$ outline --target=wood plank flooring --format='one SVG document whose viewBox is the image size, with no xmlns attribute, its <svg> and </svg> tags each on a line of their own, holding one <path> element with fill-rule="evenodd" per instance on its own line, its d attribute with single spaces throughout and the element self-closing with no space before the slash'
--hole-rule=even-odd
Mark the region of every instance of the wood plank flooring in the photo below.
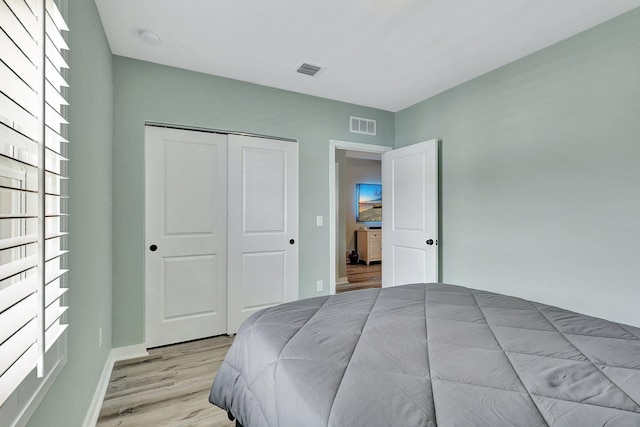
<svg viewBox="0 0 640 427">
<path fill-rule="evenodd" d="M 227 335 L 163 347 L 149 350 L 148 357 L 116 363 L 114 367 L 96 427 L 106 427 L 119 426 L 124 427 L 157 426 L 186 427 L 188 426 L 231 427 L 236 423 L 228 420 L 226 412 L 216 407 L 208 402 L 208 394 L 214 378 L 233 340 Z"/>
<path fill-rule="evenodd" d="M 381 287 L 382 271 L 382 263 L 377 263 L 368 265 L 364 264 L 358 264 L 354 265 L 347 263 L 346 269 L 348 284 L 336 285 L 336 293 L 345 292 L 355 290 Z"/>
<path fill-rule="evenodd" d="M 151 349 L 148 357 L 119 362 L 114 367 L 96 427 L 131 427 L 154 426 L 188 427 L 233 427 L 235 423 L 228 420 L 226 412 L 216 407 L 208 402 L 208 394 L 214 378 L 233 340 L 227 336 L 221 336 L 196 341 Z M 335 292 L 344 292 L 358 289 L 381 287 L 381 264 L 366 264 L 353 265 L 347 264 L 348 285 L 339 285 Z"/>
</svg>

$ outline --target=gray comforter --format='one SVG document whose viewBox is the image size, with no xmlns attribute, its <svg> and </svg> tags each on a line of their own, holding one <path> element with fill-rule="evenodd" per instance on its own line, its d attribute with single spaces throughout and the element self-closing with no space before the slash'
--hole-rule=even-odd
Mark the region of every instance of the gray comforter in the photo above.
<svg viewBox="0 0 640 427">
<path fill-rule="evenodd" d="M 256 313 L 243 324 L 217 375 L 211 390 L 210 401 L 233 414 L 244 427 L 272 426 L 581 426 L 640 426 L 640 329 L 586 316 L 546 305 L 488 292 L 442 284 L 416 284 L 390 288 L 366 290 L 302 300 L 273 307 Z"/>
</svg>

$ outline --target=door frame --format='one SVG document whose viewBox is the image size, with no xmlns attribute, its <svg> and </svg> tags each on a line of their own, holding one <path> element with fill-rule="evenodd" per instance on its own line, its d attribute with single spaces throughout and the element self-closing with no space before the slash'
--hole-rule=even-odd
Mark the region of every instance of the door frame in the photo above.
<svg viewBox="0 0 640 427">
<path fill-rule="evenodd" d="M 335 166 L 336 152 L 337 149 L 381 154 L 394 149 L 389 146 L 376 145 L 338 140 L 329 140 L 329 151 L 329 244 L 329 294 L 332 295 L 336 293 L 336 205 L 336 181 L 335 176 L 336 170 Z"/>
</svg>

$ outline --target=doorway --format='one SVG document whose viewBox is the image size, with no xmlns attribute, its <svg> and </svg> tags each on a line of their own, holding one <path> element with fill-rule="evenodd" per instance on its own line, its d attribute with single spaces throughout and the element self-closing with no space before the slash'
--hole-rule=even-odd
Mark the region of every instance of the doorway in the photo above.
<svg viewBox="0 0 640 427">
<path fill-rule="evenodd" d="M 347 256 L 351 251 L 362 252 L 363 244 L 358 248 L 357 230 L 369 229 L 378 231 L 378 237 L 381 233 L 381 221 L 357 221 L 356 184 L 381 184 L 381 159 L 382 153 L 390 151 L 392 147 L 380 146 L 344 141 L 330 140 L 330 204 L 329 208 L 330 232 L 330 273 L 329 292 L 334 295 L 337 291 L 361 289 L 368 286 L 373 282 L 381 282 L 381 269 L 379 257 L 374 257 L 375 261 L 366 261 L 349 266 Z M 349 163 L 358 169 L 357 173 L 347 174 L 346 168 Z M 347 279 L 347 267 L 356 279 L 352 282 Z M 374 236 L 373 244 L 381 244 L 381 240 L 376 241 Z"/>
<path fill-rule="evenodd" d="M 337 149 L 336 153 L 337 223 L 337 272 L 336 293 L 359 289 L 381 287 L 382 279 L 382 184 L 381 153 L 375 153 Z"/>
<path fill-rule="evenodd" d="M 389 147 L 330 140 L 329 170 L 330 192 L 329 202 L 330 240 L 330 294 L 335 294 L 338 275 L 337 266 L 342 256 L 338 247 L 337 230 L 337 209 L 340 205 L 336 183 L 340 178 L 336 165 L 336 153 L 340 150 L 350 150 L 363 152 L 382 153 L 382 181 L 386 200 L 382 205 L 384 223 L 380 241 L 386 267 L 382 272 L 382 287 L 395 286 L 410 283 L 427 283 L 439 281 L 439 241 L 438 236 L 439 224 L 438 213 L 439 209 L 438 180 L 438 141 L 433 139 L 393 150 Z"/>
</svg>

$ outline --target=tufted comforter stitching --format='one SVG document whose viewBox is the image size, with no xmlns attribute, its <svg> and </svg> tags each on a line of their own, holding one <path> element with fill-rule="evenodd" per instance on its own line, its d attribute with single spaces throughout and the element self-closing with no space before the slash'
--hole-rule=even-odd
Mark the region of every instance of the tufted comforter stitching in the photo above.
<svg viewBox="0 0 640 427">
<path fill-rule="evenodd" d="M 543 317 L 563 336 L 567 342 L 575 347 L 578 351 L 582 353 L 585 357 L 593 366 L 596 369 L 605 377 L 609 380 L 612 385 L 616 387 L 619 391 L 632 401 L 631 397 L 614 382 L 600 369 L 599 369 L 597 365 L 588 354 L 586 354 L 579 349 L 562 331 L 558 329 L 556 325 L 548 319 L 543 312 L 538 309 L 533 303 L 532 306 L 538 310 Z M 637 412 L 640 412 L 640 405 Z M 604 366 L 610 366 L 608 363 Z M 640 354 L 638 354 L 639 359 L 640 358 Z"/>
<path fill-rule="evenodd" d="M 350 426 L 519 425 L 526 426 L 603 425 L 608 424 L 640 426 L 640 329 L 574 313 L 554 307 L 493 293 L 444 284 L 416 284 L 378 290 L 359 291 L 276 306 L 248 319 L 238 333 L 211 389 L 210 401 L 233 414 L 246 427 L 268 426 L 272 419 L 279 426 Z M 272 368 L 272 375 L 263 376 Z"/>
</svg>

